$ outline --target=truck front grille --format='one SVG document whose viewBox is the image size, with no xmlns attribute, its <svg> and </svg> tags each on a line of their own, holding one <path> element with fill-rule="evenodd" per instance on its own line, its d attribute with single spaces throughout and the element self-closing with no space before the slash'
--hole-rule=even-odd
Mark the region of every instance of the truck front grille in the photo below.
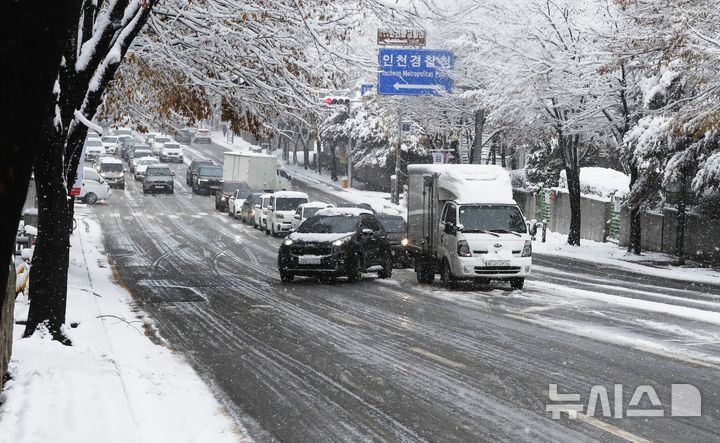
<svg viewBox="0 0 720 443">
<path fill-rule="evenodd" d="M 482 275 L 495 274 L 515 274 L 520 273 L 521 267 L 517 266 L 503 267 L 505 266 L 487 266 L 483 267 L 475 267 L 474 269 L 476 274 Z"/>
</svg>

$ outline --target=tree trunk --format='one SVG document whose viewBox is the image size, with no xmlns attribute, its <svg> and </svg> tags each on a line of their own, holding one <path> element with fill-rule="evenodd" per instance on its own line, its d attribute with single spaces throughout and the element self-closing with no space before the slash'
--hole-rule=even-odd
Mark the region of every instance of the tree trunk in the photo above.
<svg viewBox="0 0 720 443">
<path fill-rule="evenodd" d="M 322 173 L 321 158 L 321 154 L 322 148 L 321 141 L 319 133 L 319 131 L 316 131 L 316 159 L 317 173 L 320 174 Z"/>
<path fill-rule="evenodd" d="M 72 223 L 69 210 L 67 189 L 65 185 L 64 166 L 62 159 L 64 147 L 64 131 L 53 128 L 46 131 L 51 133 L 48 152 L 36 159 L 35 169 L 39 207 L 38 234 L 35 249 L 41 253 L 35 254 L 30 277 L 31 282 L 29 296 L 31 300 L 24 337 L 32 335 L 39 325 L 45 322 L 54 339 L 69 344 L 69 340 L 62 334 L 62 327 L 65 322 L 65 316 L 67 297 L 67 274 L 69 262 L 69 238 L 71 233 Z"/>
<path fill-rule="evenodd" d="M 311 138 L 311 134 L 309 132 L 307 138 L 303 138 L 303 146 L 304 162 L 303 160 L 305 170 L 309 169 L 309 146 Z"/>
<path fill-rule="evenodd" d="M 72 20 L 77 20 L 81 2 L 77 0 L 58 2 L 3 2 L 0 12 L 0 50 L 5 60 L 3 86 L 0 92 L 3 104 L 0 117 L 3 127 L 3 147 L 0 151 L 0 206 L 5 209 L 5 214 L 0 220 L 0 255 L 11 258 L 18 224 L 25 201 L 34 158 L 41 143 L 42 128 L 49 116 L 54 113 L 52 88 L 56 79 L 64 43 L 63 37 L 71 26 Z M 0 287 L 4 287 L 8 277 L 9 266 L 1 265 L 0 270 Z M 0 294 L 0 306 L 4 298 L 4 294 Z"/>
<path fill-rule="evenodd" d="M 567 177 L 571 213 L 570 216 L 570 225 L 568 237 L 568 244 L 573 245 L 580 245 L 581 213 L 581 194 L 579 176 L 579 171 L 575 169 L 566 166 L 565 169 Z"/>
<path fill-rule="evenodd" d="M 686 183 L 686 178 L 684 174 L 681 182 L 682 186 L 678 203 L 677 214 L 676 244 L 676 253 L 678 257 L 678 265 L 685 265 L 684 250 L 684 237 L 685 231 L 686 209 L 686 197 L 687 197 L 685 189 Z"/>
<path fill-rule="evenodd" d="M 331 158 L 330 160 L 331 178 L 333 181 L 337 181 L 337 162 L 335 150 L 335 146 L 331 146 Z"/>
<path fill-rule="evenodd" d="M 472 156 L 470 159 L 470 163 L 475 164 L 481 164 L 482 157 L 481 159 L 482 140 L 485 120 L 484 109 L 480 109 L 475 112 L 475 136 L 473 141 Z"/>
<path fill-rule="evenodd" d="M 630 207 L 629 219 L 630 217 L 630 233 L 628 245 L 628 252 L 640 255 L 642 251 L 641 240 L 642 240 L 641 233 L 641 210 L 640 205 L 634 201 Z M 630 184 L 630 189 L 633 190 L 637 178 L 638 172 L 636 167 L 630 166 L 630 173 L 631 177 Z"/>
</svg>

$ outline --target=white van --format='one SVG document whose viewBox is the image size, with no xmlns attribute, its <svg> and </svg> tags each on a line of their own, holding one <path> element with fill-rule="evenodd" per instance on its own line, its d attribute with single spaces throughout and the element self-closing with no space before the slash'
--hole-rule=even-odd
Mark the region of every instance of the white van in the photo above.
<svg viewBox="0 0 720 443">
<path fill-rule="evenodd" d="M 267 207 L 269 203 L 271 195 L 268 193 L 261 196 L 258 202 L 255 206 L 254 226 L 255 228 L 264 231 L 266 228 L 267 218 Z"/>
<path fill-rule="evenodd" d="M 83 170 L 83 178 L 80 191 L 77 197 L 87 204 L 94 204 L 99 200 L 106 199 L 110 196 L 111 192 L 108 184 L 95 169 L 86 166 Z"/>
<path fill-rule="evenodd" d="M 295 212 L 300 205 L 309 201 L 307 194 L 301 192 L 291 191 L 277 191 L 271 197 L 267 209 L 267 216 L 266 233 L 275 236 L 282 233 L 289 233 L 291 229 L 294 218 Z"/>
</svg>

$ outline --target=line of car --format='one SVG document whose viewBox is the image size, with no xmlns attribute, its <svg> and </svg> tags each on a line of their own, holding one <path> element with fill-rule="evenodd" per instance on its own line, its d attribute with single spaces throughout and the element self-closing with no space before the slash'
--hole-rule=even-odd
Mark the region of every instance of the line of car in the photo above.
<svg viewBox="0 0 720 443">
<path fill-rule="evenodd" d="M 352 282 L 358 281 L 364 272 L 376 272 L 380 278 L 391 278 L 393 268 L 404 268 L 412 266 L 406 248 L 407 242 L 405 238 L 406 226 L 404 218 L 400 215 L 378 214 L 367 204 L 348 204 L 337 206 L 330 203 L 309 200 L 306 193 L 291 191 L 280 191 L 272 193 L 254 192 L 247 193 L 238 188 L 230 196 L 225 207 L 221 208 L 231 216 L 264 232 L 270 236 L 286 236 L 278 251 L 278 268 L 282 282 L 290 282 L 297 276 L 317 277 L 324 281 L 331 281 L 339 277 L 345 277 Z"/>
</svg>

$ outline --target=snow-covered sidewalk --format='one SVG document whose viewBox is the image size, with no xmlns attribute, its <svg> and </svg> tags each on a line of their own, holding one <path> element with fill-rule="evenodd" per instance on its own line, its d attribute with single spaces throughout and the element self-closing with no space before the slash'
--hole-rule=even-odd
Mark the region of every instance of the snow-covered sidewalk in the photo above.
<svg viewBox="0 0 720 443">
<path fill-rule="evenodd" d="M 545 243 L 540 242 L 542 233 L 538 232 L 537 241 L 533 243 L 533 251 L 539 254 L 570 258 L 592 262 L 599 265 L 608 265 L 648 275 L 692 282 L 699 282 L 720 285 L 720 272 L 709 267 L 698 267 L 690 263 L 684 267 L 670 265 L 677 261 L 676 257 L 667 254 L 654 252 L 644 252 L 640 255 L 628 254 L 626 249 L 610 242 L 604 243 L 583 239 L 580 246 L 572 246 L 567 243 L 567 235 L 552 232 L 548 232 Z"/>
<path fill-rule="evenodd" d="M 11 364 L 11 379 L 0 396 L 0 442 L 173 442 L 235 442 L 244 440 L 245 431 L 238 428 L 206 385 L 183 358 L 166 347 L 150 341 L 162 342 L 150 318 L 135 306 L 129 293 L 117 284 L 103 251 L 101 228 L 86 208 L 77 208 L 78 228 L 73 235 L 68 283 L 67 331 L 74 346 L 64 346 L 39 332 L 26 339 L 21 338 L 24 327 L 16 324 L 14 349 Z M 21 295 L 16 301 L 15 322 L 27 319 L 28 301 Z"/>
</svg>

